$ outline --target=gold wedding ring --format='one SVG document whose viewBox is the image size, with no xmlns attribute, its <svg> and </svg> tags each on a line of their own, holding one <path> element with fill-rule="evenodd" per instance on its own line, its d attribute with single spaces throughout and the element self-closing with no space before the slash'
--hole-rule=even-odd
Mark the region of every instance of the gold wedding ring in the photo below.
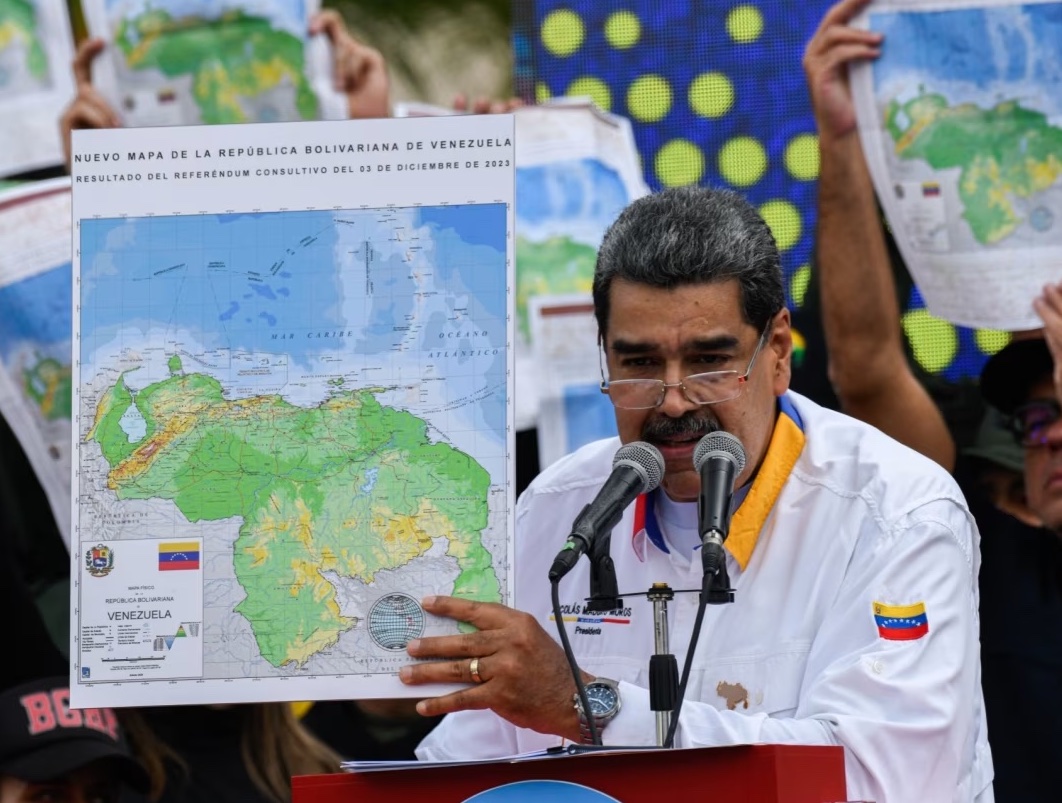
<svg viewBox="0 0 1062 803">
<path fill-rule="evenodd" d="M 472 680 L 478 684 L 484 682 L 484 681 L 479 672 L 479 663 L 480 659 L 477 657 L 470 660 L 469 671 Z"/>
</svg>

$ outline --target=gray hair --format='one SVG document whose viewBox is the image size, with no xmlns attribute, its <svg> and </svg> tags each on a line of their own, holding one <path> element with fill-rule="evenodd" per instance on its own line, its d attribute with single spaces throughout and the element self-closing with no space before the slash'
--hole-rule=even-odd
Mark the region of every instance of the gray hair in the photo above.
<svg viewBox="0 0 1062 803">
<path fill-rule="evenodd" d="M 605 338 L 609 320 L 611 283 L 616 278 L 665 289 L 736 279 L 739 283 L 744 319 L 761 331 L 786 302 L 779 251 L 769 227 L 749 203 L 732 191 L 692 186 L 667 190 L 641 198 L 627 206 L 606 232 L 597 257 L 593 283 L 594 308 L 601 336 Z"/>
</svg>

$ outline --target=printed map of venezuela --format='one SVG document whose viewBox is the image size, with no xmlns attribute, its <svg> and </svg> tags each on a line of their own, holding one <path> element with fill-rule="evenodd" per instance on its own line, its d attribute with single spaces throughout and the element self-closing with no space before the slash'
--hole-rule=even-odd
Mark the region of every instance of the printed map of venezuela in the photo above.
<svg viewBox="0 0 1062 803">
<path fill-rule="evenodd" d="M 452 594 L 480 600 L 500 600 L 498 580 L 481 538 L 488 519 L 488 473 L 468 455 L 446 444 L 429 441 L 426 422 L 416 416 L 381 405 L 375 396 L 382 388 L 345 391 L 337 384 L 335 394 L 315 407 L 299 407 L 271 394 L 229 401 L 217 379 L 184 371 L 179 357 L 170 358 L 171 377 L 133 393 L 122 377 L 102 394 L 87 440 L 97 443 L 109 468 L 108 486 L 121 499 L 170 499 L 189 522 L 242 518 L 234 556 L 235 574 L 247 597 L 234 609 L 249 621 L 262 657 L 274 666 L 301 665 L 359 623 L 356 618 L 343 615 L 326 572 L 371 583 L 378 572 L 402 566 L 425 554 L 439 538 L 447 541 L 447 554 L 460 568 Z M 142 438 L 132 441 L 120 421 L 135 409 L 146 425 Z"/>
<path fill-rule="evenodd" d="M 958 191 L 964 207 L 963 215 L 979 243 L 992 244 L 1010 235 L 1022 221 L 1010 197 L 1029 198 L 1053 186 L 1062 174 L 1062 129 L 1049 124 L 1045 114 L 1024 108 L 1015 99 L 1002 102 L 989 109 L 982 109 L 971 103 L 952 105 L 942 95 L 930 93 L 916 98 L 902 105 L 893 100 L 886 109 L 885 124 L 895 143 L 895 151 L 901 159 L 923 159 L 934 169 L 960 168 Z M 906 127 L 900 127 L 899 119 L 905 120 Z"/>
<path fill-rule="evenodd" d="M 131 20 L 121 19 L 114 38 L 130 70 L 157 70 L 168 78 L 188 76 L 192 79 L 192 94 L 205 124 L 247 122 L 249 117 L 243 101 L 286 85 L 294 88 L 296 108 L 300 119 L 314 119 L 317 115 L 317 99 L 306 77 L 304 43 L 292 33 L 276 29 L 269 20 L 234 9 L 226 11 L 216 19 L 205 19 L 192 15 L 175 19 L 164 10 L 149 7 Z"/>
<path fill-rule="evenodd" d="M 390 675 L 397 671 L 410 638 L 460 631 L 454 622 L 425 615 L 417 600 L 436 593 L 493 602 L 507 598 L 509 568 L 507 498 L 507 206 L 482 204 L 103 218 L 80 221 L 82 307 L 77 407 L 79 527 L 118 547 L 126 540 L 196 541 L 201 547 L 203 677 L 213 679 Z"/>
<path fill-rule="evenodd" d="M 1004 250 L 1056 245 L 1058 238 L 1059 203 L 1062 195 L 1062 101 L 1057 90 L 1062 74 L 1062 16 L 1056 3 L 1005 4 L 966 8 L 922 7 L 869 10 L 869 26 L 888 42 L 880 58 L 872 61 L 874 96 L 890 151 L 887 157 L 893 189 L 907 183 L 923 185 L 909 190 L 933 201 L 923 211 L 924 241 L 937 251 L 978 252 L 990 247 Z"/>
</svg>

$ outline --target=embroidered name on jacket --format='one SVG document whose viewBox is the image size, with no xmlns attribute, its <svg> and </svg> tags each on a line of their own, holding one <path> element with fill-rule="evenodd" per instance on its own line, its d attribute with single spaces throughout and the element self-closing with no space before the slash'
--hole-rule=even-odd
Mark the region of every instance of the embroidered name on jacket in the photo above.
<svg viewBox="0 0 1062 803">
<path fill-rule="evenodd" d="M 912 605 L 900 606 L 886 605 L 879 602 L 873 602 L 873 613 L 880 637 L 889 640 L 916 640 L 927 634 L 929 630 L 928 620 L 924 603 L 920 602 Z"/>
</svg>

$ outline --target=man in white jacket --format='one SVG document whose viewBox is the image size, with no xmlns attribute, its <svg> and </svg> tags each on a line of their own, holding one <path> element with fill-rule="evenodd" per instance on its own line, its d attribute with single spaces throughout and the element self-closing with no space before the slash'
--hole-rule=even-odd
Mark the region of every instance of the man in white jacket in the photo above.
<svg viewBox="0 0 1062 803">
<path fill-rule="evenodd" d="M 574 702 L 575 684 L 555 637 L 547 573 L 576 516 L 608 478 L 619 442 L 646 441 L 659 448 L 666 461 L 661 488 L 635 501 L 611 535 L 620 595 L 646 591 L 658 581 L 677 589 L 699 588 L 702 574 L 696 504 L 701 484 L 691 456 L 704 434 L 724 429 L 741 439 L 748 461 L 736 481 L 735 512 L 725 548 L 734 603 L 708 607 L 677 731 L 676 746 L 779 743 L 844 746 L 848 795 L 883 802 L 992 800 L 990 763 L 980 685 L 977 607 L 978 538 L 961 494 L 946 471 L 874 429 L 789 392 L 791 337 L 778 251 L 768 228 L 753 208 L 733 193 L 686 187 L 637 200 L 621 214 L 601 245 L 594 281 L 595 308 L 608 374 L 601 384 L 615 405 L 620 439 L 593 443 L 542 472 L 517 504 L 515 609 L 442 597 L 425 599 L 425 610 L 475 624 L 476 633 L 412 641 L 409 655 L 428 660 L 401 669 L 406 683 L 464 681 L 471 686 L 418 704 L 421 714 L 450 714 L 417 750 L 423 760 L 501 756 L 586 739 L 586 719 Z M 598 616 L 585 613 L 589 568 L 584 560 L 560 584 L 561 603 L 584 680 L 613 703 L 595 720 L 606 745 L 651 745 L 657 737 L 648 692 L 648 659 L 654 650 L 651 607 L 644 597 L 627 596 L 624 608 Z M 671 607 L 671 647 L 683 665 L 698 595 L 679 593 Z"/>
</svg>

